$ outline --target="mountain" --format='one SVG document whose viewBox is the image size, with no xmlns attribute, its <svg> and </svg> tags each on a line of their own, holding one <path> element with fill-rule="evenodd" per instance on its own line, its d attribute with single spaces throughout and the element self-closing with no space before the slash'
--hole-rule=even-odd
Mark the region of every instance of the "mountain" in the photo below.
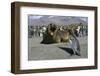
<svg viewBox="0 0 100 76">
<path fill-rule="evenodd" d="M 69 24 L 75 24 L 75 23 L 83 23 L 83 24 L 87 24 L 87 17 L 75 17 L 75 16 L 42 16 L 38 18 L 37 16 L 34 17 L 34 15 L 33 15 L 33 18 L 32 17 L 30 18 L 30 17 L 28 17 L 28 24 L 29 26 L 41 26 L 44 25 L 47 26 L 49 23 L 54 23 L 58 25 L 69 25 Z M 36 19 L 35 17 L 37 17 Z"/>
</svg>

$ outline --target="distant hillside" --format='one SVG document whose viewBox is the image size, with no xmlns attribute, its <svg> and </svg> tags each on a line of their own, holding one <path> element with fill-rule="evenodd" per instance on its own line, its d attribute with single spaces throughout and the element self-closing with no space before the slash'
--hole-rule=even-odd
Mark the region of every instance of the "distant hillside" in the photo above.
<svg viewBox="0 0 100 76">
<path fill-rule="evenodd" d="M 71 17 L 71 16 L 42 16 L 37 19 L 37 18 L 34 18 L 34 16 L 31 17 L 28 17 L 28 24 L 29 26 L 37 26 L 38 25 L 38 26 L 41 26 L 44 25 L 47 26 L 49 23 L 54 23 L 58 25 L 69 25 L 69 24 L 82 23 L 82 24 L 87 24 L 87 17 Z M 33 18 L 32 18 L 33 17 Z"/>
</svg>

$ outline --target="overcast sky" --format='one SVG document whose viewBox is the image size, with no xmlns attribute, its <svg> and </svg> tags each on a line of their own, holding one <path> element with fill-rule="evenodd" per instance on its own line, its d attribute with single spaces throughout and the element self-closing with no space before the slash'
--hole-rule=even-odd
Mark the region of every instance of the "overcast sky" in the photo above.
<svg viewBox="0 0 100 76">
<path fill-rule="evenodd" d="M 28 19 L 40 19 L 42 17 L 44 16 L 42 16 L 34 15 L 36 16 L 32 15 L 28 17 L 30 18 Z"/>
<path fill-rule="evenodd" d="M 46 17 L 43 15 L 32 15 L 28 16 L 29 20 L 32 19 L 39 19 L 43 17 Z M 47 19 L 48 17 L 48 19 L 53 18 L 58 16 L 53 16 L 51 15 L 52 16 L 46 15 Z M 78 17 L 82 20 L 87 21 L 87 17 Z M 73 17 L 71 16 L 60 16 L 59 17 Z"/>
</svg>

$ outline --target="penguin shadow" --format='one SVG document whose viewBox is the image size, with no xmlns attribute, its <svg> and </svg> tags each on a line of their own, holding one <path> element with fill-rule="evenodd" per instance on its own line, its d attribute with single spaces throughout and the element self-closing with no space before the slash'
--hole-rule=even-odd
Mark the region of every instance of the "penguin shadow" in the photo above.
<svg viewBox="0 0 100 76">
<path fill-rule="evenodd" d="M 68 54 L 73 55 L 74 53 L 72 48 L 61 47 L 57 47 L 63 50 L 68 53 Z"/>
<path fill-rule="evenodd" d="M 63 50 L 72 56 L 73 55 L 81 56 L 81 54 L 76 52 L 75 55 L 72 48 L 61 47 L 57 47 Z"/>
</svg>

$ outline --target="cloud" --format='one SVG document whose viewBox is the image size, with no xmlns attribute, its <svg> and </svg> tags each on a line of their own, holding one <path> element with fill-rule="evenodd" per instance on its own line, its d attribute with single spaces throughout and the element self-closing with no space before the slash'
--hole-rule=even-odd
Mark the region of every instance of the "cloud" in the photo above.
<svg viewBox="0 0 100 76">
<path fill-rule="evenodd" d="M 52 18 L 56 16 L 50 16 L 47 18 Z"/>
<path fill-rule="evenodd" d="M 39 19 L 44 16 L 36 16 L 32 15 L 34 16 L 29 16 L 29 19 Z"/>
<path fill-rule="evenodd" d="M 87 21 L 88 19 L 88 17 L 81 17 L 80 19 L 84 21 Z"/>
</svg>

